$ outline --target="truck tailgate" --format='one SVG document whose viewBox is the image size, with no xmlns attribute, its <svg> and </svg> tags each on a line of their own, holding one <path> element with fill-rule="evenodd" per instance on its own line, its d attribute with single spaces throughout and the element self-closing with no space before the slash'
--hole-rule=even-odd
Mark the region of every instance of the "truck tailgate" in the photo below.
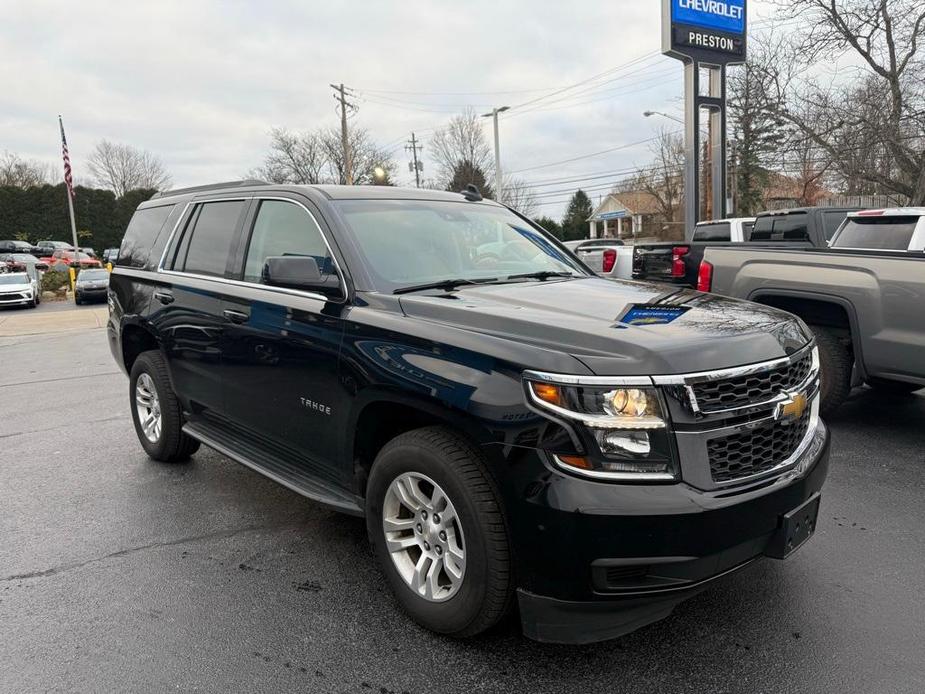
<svg viewBox="0 0 925 694">
<path fill-rule="evenodd" d="M 592 270 L 597 273 L 601 273 L 603 268 L 603 255 L 604 247 L 597 247 L 583 248 L 579 247 L 575 254 Z"/>
<path fill-rule="evenodd" d="M 655 281 L 672 278 L 673 247 L 679 244 L 638 244 L 634 247 L 633 262 L 633 278 L 642 279 L 647 279 Z"/>
</svg>

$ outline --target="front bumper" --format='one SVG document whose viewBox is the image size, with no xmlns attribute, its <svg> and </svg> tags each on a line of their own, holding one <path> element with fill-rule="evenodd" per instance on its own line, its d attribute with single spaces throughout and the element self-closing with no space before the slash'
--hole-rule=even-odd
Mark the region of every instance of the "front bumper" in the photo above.
<svg viewBox="0 0 925 694">
<path fill-rule="evenodd" d="M 708 586 L 710 582 L 772 552 L 782 517 L 820 491 L 828 470 L 829 434 L 822 421 L 797 467 L 778 477 L 739 488 L 705 492 L 685 484 L 651 485 L 617 485 L 584 480 L 558 471 L 547 464 L 542 481 L 534 477 L 511 520 L 518 565 L 518 597 L 524 634 L 535 640 L 560 643 L 587 643 L 618 637 L 667 616 L 677 604 Z"/>
<path fill-rule="evenodd" d="M 0 295 L 0 306 L 12 306 L 25 305 L 30 304 L 34 297 L 31 292 L 18 292 L 14 294 Z"/>
<path fill-rule="evenodd" d="M 105 300 L 108 294 L 108 287 L 94 287 L 90 288 L 84 287 L 77 287 L 76 290 L 77 294 L 83 299 L 93 300 L 97 300 L 101 301 Z"/>
</svg>

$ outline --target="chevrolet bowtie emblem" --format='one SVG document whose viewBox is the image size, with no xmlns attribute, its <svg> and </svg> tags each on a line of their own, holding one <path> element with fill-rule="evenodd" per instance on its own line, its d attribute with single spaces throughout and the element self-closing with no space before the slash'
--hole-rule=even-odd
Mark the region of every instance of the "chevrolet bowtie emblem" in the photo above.
<svg viewBox="0 0 925 694">
<path fill-rule="evenodd" d="M 807 401 L 805 395 L 798 393 L 788 393 L 788 399 L 777 404 L 774 415 L 776 420 L 780 421 L 784 425 L 789 425 L 798 421 L 802 417 L 807 405 Z"/>
</svg>

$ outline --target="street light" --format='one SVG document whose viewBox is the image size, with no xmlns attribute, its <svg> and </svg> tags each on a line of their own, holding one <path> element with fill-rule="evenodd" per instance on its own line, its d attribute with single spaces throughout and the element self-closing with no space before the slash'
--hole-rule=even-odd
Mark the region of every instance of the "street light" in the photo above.
<svg viewBox="0 0 925 694">
<path fill-rule="evenodd" d="M 647 110 L 643 112 L 643 117 L 650 117 L 654 115 L 659 115 L 682 124 L 684 124 L 683 119 L 658 111 Z"/>
<path fill-rule="evenodd" d="M 376 166 L 373 171 L 374 180 L 375 184 L 380 185 L 384 184 L 386 180 L 387 175 L 385 170 L 380 166 Z"/>
<path fill-rule="evenodd" d="M 498 122 L 498 114 L 508 110 L 510 106 L 505 106 L 498 108 L 494 108 L 491 113 L 482 114 L 482 117 L 493 117 L 494 135 L 495 167 L 495 199 L 500 202 L 503 183 L 502 182 L 502 172 L 500 158 L 499 131 Z"/>
</svg>

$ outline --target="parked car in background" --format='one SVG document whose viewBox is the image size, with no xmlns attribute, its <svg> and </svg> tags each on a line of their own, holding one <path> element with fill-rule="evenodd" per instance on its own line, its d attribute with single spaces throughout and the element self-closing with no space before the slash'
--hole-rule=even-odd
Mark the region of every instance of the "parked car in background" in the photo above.
<svg viewBox="0 0 925 694">
<path fill-rule="evenodd" d="M 109 264 L 115 265 L 118 257 L 119 252 L 120 248 L 108 248 L 103 251 L 102 262 L 104 265 Z"/>
<path fill-rule="evenodd" d="M 74 247 L 68 243 L 60 241 L 51 241 L 47 240 L 37 242 L 32 253 L 40 257 L 51 257 L 56 250 L 62 250 L 72 252 L 74 251 Z"/>
<path fill-rule="evenodd" d="M 695 226 L 691 239 L 684 242 L 660 242 L 637 244 L 634 249 L 631 275 L 633 279 L 656 281 L 692 286 L 696 285 L 696 275 L 705 247 L 716 244 L 747 242 L 756 218 L 746 218 L 731 218 L 698 222 Z"/>
<path fill-rule="evenodd" d="M 620 239 L 612 238 L 604 238 L 584 241 L 573 250 L 577 256 L 590 268 L 602 277 L 630 279 L 632 275 L 633 255 L 633 246 Z"/>
<path fill-rule="evenodd" d="M 34 309 L 40 301 L 40 289 L 34 269 L 32 274 L 26 271 L 6 272 L 0 273 L 0 307 L 11 306 L 25 306 Z"/>
<path fill-rule="evenodd" d="M 91 258 L 97 259 L 97 257 L 94 249 L 90 247 L 81 247 L 77 250 L 86 254 Z"/>
<path fill-rule="evenodd" d="M 860 208 L 792 208 L 791 209 L 762 212 L 754 218 L 699 223 L 690 242 L 637 244 L 634 256 L 633 279 L 657 281 L 695 287 L 698 280 L 698 273 L 705 249 L 709 247 L 743 244 L 799 248 L 825 247 L 846 214 Z M 729 222 L 729 238 L 727 238 L 725 222 Z M 746 232 L 752 223 L 750 234 L 746 237 Z"/>
<path fill-rule="evenodd" d="M 99 269 L 91 268 L 81 270 L 77 277 L 75 284 L 75 303 L 79 305 L 85 302 L 100 301 L 105 301 L 107 296 L 110 274 L 108 270 L 104 269 Z"/>
<path fill-rule="evenodd" d="M 822 413 L 832 413 L 847 397 L 851 388 L 863 383 L 893 393 L 912 392 L 925 386 L 925 208 L 898 208 L 850 213 L 831 241 L 831 247 L 814 251 L 743 247 L 708 247 L 703 261 L 699 289 L 751 300 L 785 310 L 802 318 L 814 332 L 821 353 Z"/>
<path fill-rule="evenodd" d="M 71 251 L 60 250 L 55 250 L 49 260 L 50 267 L 63 266 L 66 268 L 70 266 L 79 264 L 80 268 L 100 268 L 101 264 L 99 260 L 92 258 L 85 253 L 81 252 L 75 253 Z"/>
<path fill-rule="evenodd" d="M 49 269 L 48 263 L 30 254 L 17 252 L 15 253 L 0 253 L 0 263 L 6 263 L 12 269 L 17 269 L 21 270 L 31 265 L 42 271 Z"/>
<path fill-rule="evenodd" d="M 657 285 L 597 277 L 547 233 L 522 216 L 469 190 L 464 194 L 386 186 L 291 186 L 229 184 L 163 193 L 140 205 L 127 228 L 119 264 L 112 273 L 107 331 L 112 356 L 128 376 L 129 408 L 139 443 L 150 457 L 164 462 L 182 462 L 204 444 L 309 498 L 364 519 L 386 585 L 413 620 L 442 634 L 465 638 L 492 628 L 516 603 L 525 634 L 541 641 L 583 643 L 617 637 L 667 616 L 680 601 L 762 556 L 785 558 L 812 536 L 828 466 L 829 435 L 818 413 L 818 356 L 812 335 L 798 319 L 775 309 L 689 290 L 667 294 Z M 492 262 L 483 245 L 496 243 Z"/>
<path fill-rule="evenodd" d="M 0 253 L 11 253 L 32 254 L 38 249 L 30 243 L 26 241 L 16 240 L 0 240 Z"/>
<path fill-rule="evenodd" d="M 754 217 L 745 217 L 741 218 L 731 218 L 718 220 L 702 221 L 696 224 L 691 238 L 691 242 L 729 242 L 740 243 L 748 241 L 756 220 Z"/>
<path fill-rule="evenodd" d="M 783 242 L 795 247 L 812 248 L 825 248 L 849 213 L 861 211 L 860 207 L 844 207 L 840 208 L 822 207 L 804 207 L 762 212 L 756 216 L 750 239 L 751 243 Z"/>
</svg>

